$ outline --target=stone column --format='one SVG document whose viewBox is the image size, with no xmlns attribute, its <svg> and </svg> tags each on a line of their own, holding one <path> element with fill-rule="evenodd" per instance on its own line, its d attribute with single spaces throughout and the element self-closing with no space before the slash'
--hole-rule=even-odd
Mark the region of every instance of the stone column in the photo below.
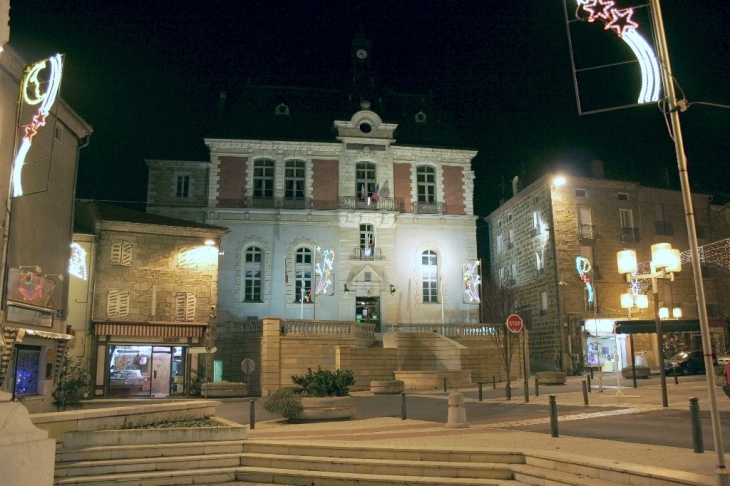
<svg viewBox="0 0 730 486">
<path fill-rule="evenodd" d="M 2 486 L 21 486 L 28 485 L 49 486 L 53 485 L 55 456 L 55 441 L 48 438 L 48 432 L 37 428 L 31 421 L 28 411 L 25 406 L 18 402 L 10 401 L 12 397 L 10 393 L 0 391 L 0 471 L 2 471 Z"/>
<path fill-rule="evenodd" d="M 280 318 L 272 317 L 267 317 L 263 319 L 263 331 L 261 355 L 261 371 L 260 375 L 261 383 L 261 392 L 264 397 L 277 390 L 282 387 L 280 378 L 281 362 L 281 345 L 282 323 Z"/>
</svg>

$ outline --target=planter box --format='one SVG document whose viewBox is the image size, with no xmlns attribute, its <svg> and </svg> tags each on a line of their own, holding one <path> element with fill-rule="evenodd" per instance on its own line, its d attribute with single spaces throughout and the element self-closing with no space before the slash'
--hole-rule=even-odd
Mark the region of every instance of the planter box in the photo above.
<svg viewBox="0 0 730 486">
<path fill-rule="evenodd" d="M 302 397 L 301 401 L 303 408 L 302 413 L 295 417 L 289 419 L 289 422 L 297 423 L 302 422 L 319 421 L 345 420 L 354 416 L 356 412 L 354 401 L 351 396 L 344 396 L 340 397 Z"/>
<path fill-rule="evenodd" d="M 650 374 L 650 368 L 641 366 L 636 366 L 635 369 L 636 374 L 636 378 L 644 379 L 649 378 Z M 621 371 L 622 377 L 629 379 L 633 379 L 633 373 L 631 367 L 624 367 Z"/>
<path fill-rule="evenodd" d="M 536 373 L 537 383 L 541 385 L 564 385 L 566 382 L 566 372 L 548 371 Z"/>
<path fill-rule="evenodd" d="M 201 390 L 200 395 L 204 397 L 211 398 L 238 397 L 244 397 L 248 396 L 247 384 L 240 382 L 228 382 L 224 381 L 222 382 L 203 383 L 201 386 Z"/>
<path fill-rule="evenodd" d="M 403 380 L 372 380 L 370 386 L 371 392 L 377 395 L 382 394 L 399 394 L 404 392 L 405 386 Z"/>
</svg>

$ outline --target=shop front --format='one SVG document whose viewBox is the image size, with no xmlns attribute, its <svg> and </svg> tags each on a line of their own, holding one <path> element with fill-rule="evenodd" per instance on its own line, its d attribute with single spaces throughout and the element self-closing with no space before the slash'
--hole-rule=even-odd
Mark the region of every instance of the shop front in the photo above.
<svg viewBox="0 0 730 486">
<path fill-rule="evenodd" d="M 188 394 L 191 380 L 198 377 L 190 371 L 197 369 L 198 355 L 188 352 L 190 347 L 199 346 L 204 340 L 207 323 L 201 322 L 104 322 L 94 322 L 95 354 L 94 397 L 158 398 Z"/>
<path fill-rule="evenodd" d="M 614 333 L 614 325 L 615 321 L 611 319 L 587 319 L 584 324 L 584 331 L 585 341 L 584 346 L 585 366 L 592 369 L 607 372 L 616 372 L 621 370 L 630 360 L 630 355 L 626 358 L 629 351 L 626 341 L 626 336 L 622 335 L 618 335 Z"/>
</svg>

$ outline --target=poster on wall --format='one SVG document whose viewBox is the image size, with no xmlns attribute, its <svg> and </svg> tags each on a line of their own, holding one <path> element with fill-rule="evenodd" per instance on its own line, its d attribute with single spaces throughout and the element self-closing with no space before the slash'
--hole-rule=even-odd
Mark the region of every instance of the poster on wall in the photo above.
<svg viewBox="0 0 730 486">
<path fill-rule="evenodd" d="M 46 309 L 50 312 L 53 312 L 53 292 L 55 288 L 56 282 L 40 273 L 29 270 L 14 268 L 10 268 L 8 273 L 7 300 L 9 304 L 13 302 Z"/>
</svg>

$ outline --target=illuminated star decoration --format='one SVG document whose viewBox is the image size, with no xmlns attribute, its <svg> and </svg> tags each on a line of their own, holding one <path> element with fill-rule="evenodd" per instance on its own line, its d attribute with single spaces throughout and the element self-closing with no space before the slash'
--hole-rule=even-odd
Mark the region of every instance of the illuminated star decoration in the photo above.
<svg viewBox="0 0 730 486">
<path fill-rule="evenodd" d="M 33 64 L 28 70 L 23 79 L 21 86 L 21 91 L 25 103 L 29 105 L 40 105 L 30 124 L 24 126 L 25 134 L 14 161 L 12 178 L 13 184 L 13 198 L 23 194 L 22 183 L 22 170 L 28 152 L 35 136 L 46 123 L 46 119 L 58 95 L 62 71 L 62 56 L 58 54 L 50 58 Z M 38 79 L 40 73 L 50 65 L 46 90 L 41 89 L 42 82 Z"/>
<path fill-rule="evenodd" d="M 481 277 L 479 273 L 479 268 L 480 262 L 476 261 L 474 262 L 470 262 L 463 264 L 463 276 L 465 292 L 469 299 L 469 302 L 481 302 L 480 289 L 481 281 Z"/>
<path fill-rule="evenodd" d="M 325 292 L 332 283 L 330 276 L 332 272 L 333 264 L 335 253 L 331 250 L 322 250 L 319 246 L 316 251 L 321 252 L 321 258 L 316 264 L 316 268 L 315 275 L 319 276 L 315 290 L 315 295 L 319 295 L 320 293 Z"/>
<path fill-rule="evenodd" d="M 642 86 L 637 103 L 653 102 L 658 101 L 661 87 L 660 82 L 661 77 L 657 58 L 652 48 L 637 31 L 639 24 L 632 19 L 634 12 L 634 8 L 619 9 L 614 7 L 615 3 L 611 0 L 576 0 L 578 5 L 578 11 L 582 10 L 588 14 L 587 21 L 592 23 L 598 20 L 604 22 L 604 30 L 609 30 L 617 34 L 631 49 L 636 57 L 641 69 Z"/>
<path fill-rule="evenodd" d="M 594 300 L 594 293 L 593 288 L 589 274 L 592 268 L 589 259 L 579 256 L 576 259 L 576 268 L 579 275 L 580 280 L 585 283 L 588 293 L 587 301 L 591 304 Z"/>
</svg>

